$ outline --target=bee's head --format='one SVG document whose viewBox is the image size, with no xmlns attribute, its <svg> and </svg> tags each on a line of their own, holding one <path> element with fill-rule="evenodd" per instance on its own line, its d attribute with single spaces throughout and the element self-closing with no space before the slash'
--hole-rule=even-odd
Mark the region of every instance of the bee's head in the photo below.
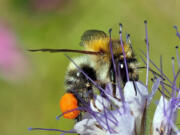
<svg viewBox="0 0 180 135">
<path fill-rule="evenodd" d="M 110 38 L 105 32 L 97 30 L 89 30 L 85 31 L 81 38 L 81 42 L 80 44 L 84 46 L 87 51 L 101 52 L 105 55 L 109 57 L 110 60 L 111 58 L 111 54 L 112 52 L 115 57 L 119 56 L 119 60 L 121 56 L 122 60 L 123 58 L 123 51 L 121 43 L 123 43 L 123 44 L 125 55 L 128 58 L 132 57 L 133 53 L 132 54 L 132 49 L 130 45 L 124 42 L 120 42 L 120 40 L 110 39 Z M 110 45 L 111 43 L 111 47 L 110 49 Z M 111 53 L 111 49 L 112 47 L 112 51 Z"/>
<path fill-rule="evenodd" d="M 114 58 L 119 60 L 120 58 L 121 60 L 124 59 L 123 51 L 121 43 L 122 44 L 123 44 L 124 51 L 126 59 L 127 58 L 132 58 L 133 57 L 133 53 L 132 49 L 129 44 L 125 43 L 126 42 L 122 42 L 119 40 L 112 40 L 110 41 L 112 45 L 112 48 L 112 52 L 110 51 L 111 48 L 109 46 L 110 49 L 109 49 L 109 53 L 109 54 L 111 58 L 111 53 L 114 53 L 113 54 Z"/>
</svg>

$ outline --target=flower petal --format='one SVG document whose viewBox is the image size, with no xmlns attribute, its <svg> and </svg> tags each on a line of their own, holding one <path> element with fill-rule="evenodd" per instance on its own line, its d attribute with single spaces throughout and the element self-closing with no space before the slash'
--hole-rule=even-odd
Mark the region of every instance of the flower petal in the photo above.
<svg viewBox="0 0 180 135">
<path fill-rule="evenodd" d="M 120 115 L 117 111 L 116 114 L 117 115 L 113 115 L 117 118 L 118 122 L 117 126 L 115 126 L 111 127 L 115 130 L 116 133 L 117 131 L 117 135 L 121 134 L 124 135 L 134 135 L 135 129 L 134 130 L 135 126 L 135 120 L 134 116 L 129 113 L 131 112 L 124 113 Z"/>
<path fill-rule="evenodd" d="M 129 104 L 129 107 L 135 118 L 136 124 L 136 131 L 139 133 L 140 132 L 141 122 L 145 106 L 146 106 L 146 103 L 148 95 L 148 91 L 146 87 L 146 86 L 139 82 L 134 82 L 134 85 L 133 82 L 130 81 L 126 83 L 124 90 L 124 95 L 126 103 Z"/>
<path fill-rule="evenodd" d="M 91 100 L 90 102 L 90 106 L 92 110 L 96 112 L 103 111 L 104 109 L 105 108 L 103 107 L 108 108 L 110 107 L 110 103 L 104 98 L 101 96 L 97 95 L 94 100 Z"/>
<path fill-rule="evenodd" d="M 176 111 L 174 112 L 170 107 L 170 101 L 169 101 L 162 96 L 161 96 L 160 100 L 155 112 L 153 120 L 153 125 L 152 129 L 153 131 L 153 135 L 165 134 L 168 135 L 170 131 L 171 129 L 172 131 L 172 125 L 171 121 L 172 122 L 174 123 L 176 118 Z"/>
<path fill-rule="evenodd" d="M 136 117 L 137 116 L 136 114 L 142 113 L 145 105 L 148 94 L 148 90 L 147 89 L 144 85 L 139 82 L 134 82 L 135 83 L 135 87 L 134 88 L 133 82 L 128 82 L 127 82 L 124 89 L 124 94 L 125 100 L 130 106 L 131 111 L 133 111 L 133 113 Z"/>
<path fill-rule="evenodd" d="M 85 119 L 75 124 L 74 129 L 78 134 L 83 135 L 105 135 L 105 131 L 98 127 L 95 119 L 91 118 L 93 119 Z"/>
</svg>

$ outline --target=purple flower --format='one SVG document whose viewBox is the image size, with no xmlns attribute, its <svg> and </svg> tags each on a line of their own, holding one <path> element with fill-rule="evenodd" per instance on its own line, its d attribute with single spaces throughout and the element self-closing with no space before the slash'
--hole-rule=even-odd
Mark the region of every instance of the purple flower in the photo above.
<svg viewBox="0 0 180 135">
<path fill-rule="evenodd" d="M 114 134 L 124 133 L 122 134 L 132 135 L 136 133 L 134 132 L 140 132 L 140 128 L 139 125 L 141 125 L 142 117 L 144 111 L 145 103 L 146 105 L 146 100 L 148 97 L 148 92 L 146 87 L 142 84 L 138 82 L 134 82 L 136 83 L 137 96 L 135 93 L 133 82 L 127 82 L 124 88 L 125 107 L 125 111 L 123 108 L 123 104 L 111 95 L 105 93 L 107 97 L 109 99 L 109 103 L 107 103 L 107 99 L 103 99 L 103 97 L 97 96 L 100 98 L 96 98 L 95 103 L 96 109 L 97 107 L 99 111 L 100 109 L 100 112 L 96 111 L 96 117 L 90 116 L 92 117 L 85 118 L 81 121 L 76 124 L 75 123 L 74 130 L 79 134 L 80 134 L 84 135 L 90 133 L 99 135 L 103 133 L 105 135 Z M 111 105 L 110 107 L 109 104 L 113 105 L 114 104 L 117 108 L 114 110 L 111 109 Z M 106 102 L 99 102 L 103 100 L 99 100 L 102 99 Z M 112 89 L 108 90 L 104 90 L 107 91 L 112 91 Z M 91 109 L 94 110 L 93 108 L 95 107 L 91 106 Z"/>
<path fill-rule="evenodd" d="M 154 115 L 152 128 L 153 132 L 153 135 L 160 135 L 162 134 L 167 135 L 171 135 L 174 131 L 173 132 L 173 127 L 175 126 L 174 124 L 176 119 L 177 111 L 176 109 L 171 108 L 171 101 L 169 101 L 162 96 L 161 97 L 159 103 L 157 107 Z"/>
</svg>

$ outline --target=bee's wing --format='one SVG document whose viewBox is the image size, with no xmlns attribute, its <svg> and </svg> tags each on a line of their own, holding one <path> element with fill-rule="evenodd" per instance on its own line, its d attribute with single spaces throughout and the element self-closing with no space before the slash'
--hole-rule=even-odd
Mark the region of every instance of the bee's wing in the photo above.
<svg viewBox="0 0 180 135">
<path fill-rule="evenodd" d="M 86 31 L 82 34 L 81 39 L 80 45 L 85 45 L 85 41 L 86 43 L 90 41 L 95 40 L 102 38 L 105 38 L 109 36 L 103 31 L 97 30 L 88 30 Z"/>
</svg>

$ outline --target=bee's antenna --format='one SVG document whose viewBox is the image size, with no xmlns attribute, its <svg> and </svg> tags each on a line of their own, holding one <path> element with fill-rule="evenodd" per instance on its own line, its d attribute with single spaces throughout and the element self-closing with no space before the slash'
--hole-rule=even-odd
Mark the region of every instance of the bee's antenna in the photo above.
<svg viewBox="0 0 180 135">
<path fill-rule="evenodd" d="M 93 55 L 102 55 L 103 53 L 104 52 L 99 52 L 89 51 L 79 50 L 65 49 L 55 49 L 44 48 L 40 49 L 30 49 L 26 51 L 35 52 L 48 52 L 52 53 L 65 52 L 79 53 Z"/>
</svg>

